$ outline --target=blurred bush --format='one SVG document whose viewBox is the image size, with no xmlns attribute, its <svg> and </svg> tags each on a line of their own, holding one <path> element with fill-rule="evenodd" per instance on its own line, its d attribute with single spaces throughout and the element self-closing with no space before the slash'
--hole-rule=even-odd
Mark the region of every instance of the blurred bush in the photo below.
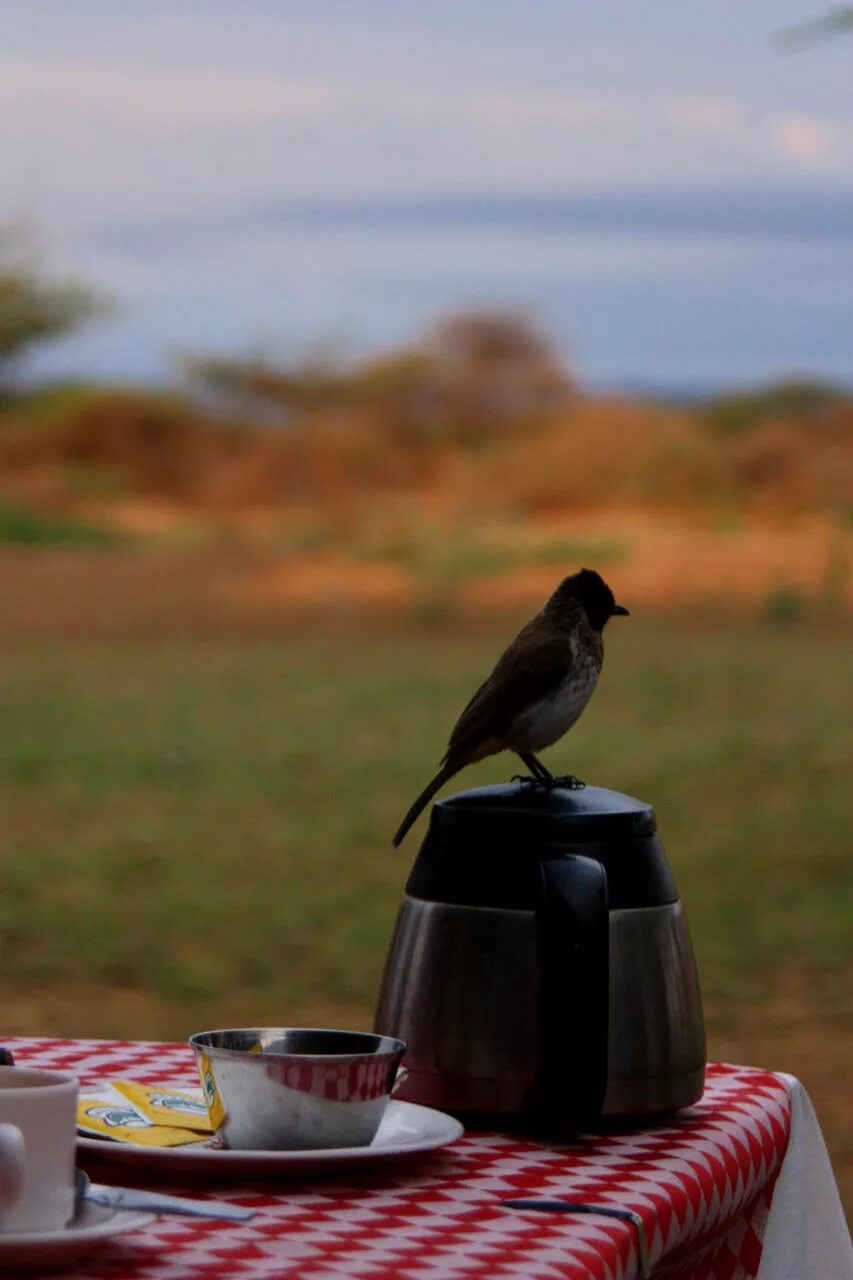
<svg viewBox="0 0 853 1280">
<path fill-rule="evenodd" d="M 822 509 L 840 514 L 849 509 L 853 493 L 853 401 L 836 398 L 817 411 L 811 407 L 802 413 L 770 414 L 745 434 L 722 442 L 722 454 L 733 483 L 744 497 L 756 508 L 796 511 Z"/>
<path fill-rule="evenodd" d="M 430 557 L 411 520 L 456 527 L 470 523 L 543 521 L 595 510 L 655 509 L 705 514 L 714 527 L 737 528 L 746 512 L 776 518 L 804 512 L 843 517 L 853 509 L 853 400 L 822 384 L 788 383 L 690 408 L 582 394 L 542 333 L 523 316 L 500 312 L 446 317 L 409 347 L 347 363 L 317 356 L 288 366 L 255 360 L 198 358 L 190 365 L 194 382 L 188 394 L 77 386 L 41 390 L 0 405 L 0 487 L 10 499 L 80 516 L 139 499 L 190 508 L 198 515 L 271 513 L 293 531 L 321 529 L 325 546 L 345 537 L 358 555 L 371 555 L 370 545 L 400 547 L 403 559 Z M 480 543 L 461 549 L 460 558 L 489 564 L 506 550 Z"/>
<path fill-rule="evenodd" d="M 113 546 L 121 539 L 111 530 L 69 519 L 52 518 L 10 502 L 0 500 L 0 544 L 27 546 Z"/>
<path fill-rule="evenodd" d="M 798 621 L 806 613 L 809 603 L 804 592 L 799 587 L 780 584 L 767 593 L 761 607 L 761 616 L 767 622 L 776 626 L 788 626 Z"/>
<path fill-rule="evenodd" d="M 744 434 L 770 420 L 819 421 L 832 408 L 843 400 L 843 394 L 838 388 L 822 382 L 801 380 L 797 381 L 785 381 L 754 390 L 721 396 L 711 400 L 705 408 L 703 416 L 712 429 L 726 435 Z"/>
</svg>

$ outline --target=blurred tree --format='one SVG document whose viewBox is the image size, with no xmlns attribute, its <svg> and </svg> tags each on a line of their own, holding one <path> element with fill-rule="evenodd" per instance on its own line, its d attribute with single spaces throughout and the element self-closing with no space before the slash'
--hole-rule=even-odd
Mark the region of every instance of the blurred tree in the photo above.
<svg viewBox="0 0 853 1280">
<path fill-rule="evenodd" d="M 277 407 L 287 419 L 314 414 L 331 415 L 337 421 L 349 415 L 369 416 L 373 421 L 414 436 L 485 435 L 505 424 L 531 420 L 561 406 L 573 392 L 573 380 L 543 332 L 524 314 L 500 311 L 463 313 L 443 318 L 418 343 L 350 364 L 329 358 L 281 364 L 262 358 L 196 358 L 185 363 L 191 377 L 207 391 L 228 399 L 242 398 Z"/>
<path fill-rule="evenodd" d="M 820 16 L 779 32 L 776 38 L 778 43 L 787 48 L 794 49 L 849 31 L 853 31 L 853 6 L 836 6 Z"/>
<path fill-rule="evenodd" d="M 312 358 L 283 363 L 267 356 L 255 355 L 246 357 L 234 356 L 201 356 L 189 357 L 181 361 L 182 368 L 191 380 L 213 395 L 235 403 L 237 408 L 259 403 L 277 407 L 288 416 L 300 412 L 332 407 L 348 399 L 351 391 L 351 377 L 337 362 L 330 359 L 322 364 Z"/>
<path fill-rule="evenodd" d="M 464 312 L 440 320 L 426 336 L 421 350 L 433 371 L 434 389 L 442 416 L 462 433 L 485 434 L 492 426 L 540 417 L 564 405 L 574 389 L 572 378 L 544 332 L 523 311 Z"/>
<path fill-rule="evenodd" d="M 7 376 L 13 364 L 35 346 L 62 336 L 103 311 L 104 300 L 81 283 L 73 280 L 53 280 L 43 274 L 24 245 L 21 233 L 17 229 L 0 227 L 0 383 Z"/>
</svg>

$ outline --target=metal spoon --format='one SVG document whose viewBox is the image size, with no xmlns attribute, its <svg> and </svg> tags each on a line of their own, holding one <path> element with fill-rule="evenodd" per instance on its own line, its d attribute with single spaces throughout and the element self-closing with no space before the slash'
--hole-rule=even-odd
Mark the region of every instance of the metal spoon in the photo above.
<svg viewBox="0 0 853 1280">
<path fill-rule="evenodd" d="M 75 1175 L 75 1201 L 78 1206 L 84 1199 L 107 1207 L 219 1219 L 237 1222 L 249 1221 L 256 1211 L 221 1202 L 196 1200 L 139 1189 L 116 1187 L 92 1184 L 87 1174 L 78 1168 Z"/>
</svg>

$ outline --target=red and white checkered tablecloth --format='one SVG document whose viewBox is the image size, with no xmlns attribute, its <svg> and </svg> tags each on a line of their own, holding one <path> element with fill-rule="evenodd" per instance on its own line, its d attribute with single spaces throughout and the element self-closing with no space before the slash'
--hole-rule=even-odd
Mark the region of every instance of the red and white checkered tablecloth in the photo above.
<svg viewBox="0 0 853 1280">
<path fill-rule="evenodd" d="M 753 1280 L 759 1269 L 763 1229 L 790 1132 L 791 1100 L 785 1081 L 763 1070 L 714 1063 L 709 1069 L 706 1093 L 697 1106 L 646 1128 L 587 1135 L 572 1146 L 547 1145 L 496 1132 L 472 1132 L 451 1146 L 407 1164 L 337 1177 L 257 1182 L 170 1184 L 162 1190 L 230 1201 L 257 1210 L 246 1225 L 163 1216 L 146 1229 L 121 1237 L 65 1275 L 77 1280 L 244 1280 L 268 1276 L 304 1280 L 628 1280 L 640 1275 L 636 1231 L 632 1225 L 604 1217 L 510 1211 L 500 1205 L 505 1199 L 536 1196 L 564 1198 L 635 1210 L 644 1220 L 655 1280 Z M 86 1088 L 119 1076 L 147 1083 L 198 1084 L 192 1053 L 187 1045 L 120 1041 L 82 1041 L 6 1038 L 19 1063 L 74 1071 Z M 127 1167 L 115 1171 L 114 1182 L 127 1182 Z"/>
</svg>

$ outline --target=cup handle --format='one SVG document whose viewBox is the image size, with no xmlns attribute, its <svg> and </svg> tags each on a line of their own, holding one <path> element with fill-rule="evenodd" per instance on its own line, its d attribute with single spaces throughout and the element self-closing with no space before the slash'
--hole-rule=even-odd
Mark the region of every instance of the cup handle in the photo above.
<svg viewBox="0 0 853 1280">
<path fill-rule="evenodd" d="M 14 1207 L 20 1197 L 23 1188 L 25 1161 L 25 1148 L 23 1134 L 17 1126 L 7 1123 L 0 1123 L 0 1219 Z"/>
</svg>

